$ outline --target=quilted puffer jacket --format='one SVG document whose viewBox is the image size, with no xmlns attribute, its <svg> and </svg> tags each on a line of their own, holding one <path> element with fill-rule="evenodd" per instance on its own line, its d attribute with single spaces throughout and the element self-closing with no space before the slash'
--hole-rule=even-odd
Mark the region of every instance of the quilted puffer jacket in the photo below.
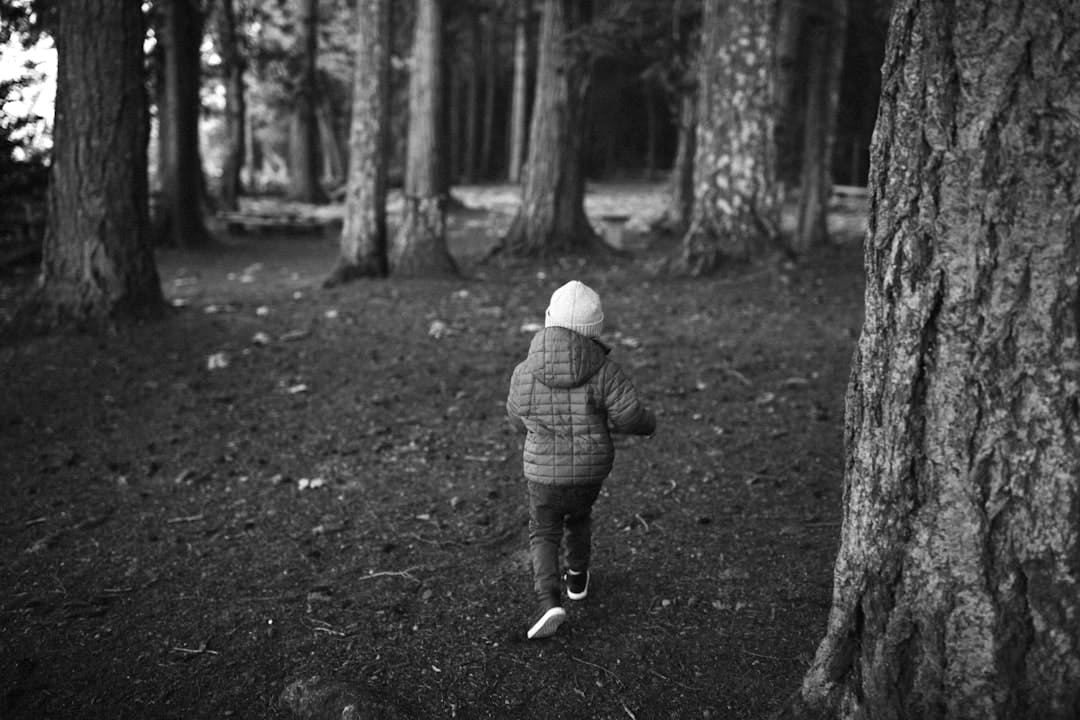
<svg viewBox="0 0 1080 720">
<path fill-rule="evenodd" d="M 510 383 L 507 411 L 512 423 L 526 432 L 523 460 L 525 478 L 531 481 L 561 485 L 599 485 L 611 470 L 614 454 L 610 431 L 651 436 L 655 429 L 655 417 L 641 402 L 628 376 L 618 364 L 607 357 L 609 349 L 597 341 L 561 327 L 549 327 L 535 334 L 527 358 L 515 368 Z"/>
</svg>

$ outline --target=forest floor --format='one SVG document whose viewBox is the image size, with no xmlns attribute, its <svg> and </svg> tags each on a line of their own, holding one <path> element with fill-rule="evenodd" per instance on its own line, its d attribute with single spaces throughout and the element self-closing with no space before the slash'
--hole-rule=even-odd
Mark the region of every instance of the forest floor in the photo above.
<svg viewBox="0 0 1080 720">
<path fill-rule="evenodd" d="M 851 353 L 861 321 L 862 277 L 859 211 L 837 214 L 845 241 L 798 264 L 772 263 L 731 268 L 703 281 L 655 277 L 646 267 L 672 250 L 675 240 L 630 234 L 622 239 L 633 255 L 616 261 L 472 262 L 510 222 L 505 192 L 473 188 L 459 193 L 472 208 L 453 213 L 450 241 L 466 279 L 362 281 L 331 290 L 319 288 L 336 255 L 335 234 L 227 236 L 215 252 L 159 254 L 162 285 L 178 310 L 167 320 L 105 334 L 70 334 L 0 342 L 0 483 L 0 718 L 259 718 L 320 717 L 310 703 L 352 697 L 378 718 L 764 718 L 796 690 L 825 628 L 841 512 L 843 400 Z M 504 419 L 509 372 L 523 357 L 553 289 L 575 277 L 599 290 L 607 318 L 605 337 L 660 420 L 655 438 L 620 438 L 613 472 L 595 508 L 593 584 L 587 601 L 567 604 L 569 619 L 551 640 L 525 640 L 533 609 L 519 438 Z M 599 188 L 589 196 L 593 215 L 635 215 L 659 199 L 658 188 Z M 9 312 L 33 272 L 8 270 L 0 280 L 0 308 Z"/>
</svg>

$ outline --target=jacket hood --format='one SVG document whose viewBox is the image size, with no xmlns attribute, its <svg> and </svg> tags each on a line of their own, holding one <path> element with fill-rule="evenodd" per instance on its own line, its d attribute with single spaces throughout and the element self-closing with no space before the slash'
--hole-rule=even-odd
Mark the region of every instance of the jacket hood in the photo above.
<svg viewBox="0 0 1080 720">
<path fill-rule="evenodd" d="M 570 388 L 582 385 L 598 371 L 604 363 L 609 349 L 599 342 L 562 327 L 552 326 L 539 331 L 532 340 L 524 368 L 546 386 L 554 388 Z"/>
</svg>

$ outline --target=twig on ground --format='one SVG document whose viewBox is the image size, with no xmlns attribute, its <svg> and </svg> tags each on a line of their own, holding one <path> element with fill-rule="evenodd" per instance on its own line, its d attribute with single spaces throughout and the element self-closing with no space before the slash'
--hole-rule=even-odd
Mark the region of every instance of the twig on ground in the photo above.
<svg viewBox="0 0 1080 720">
<path fill-rule="evenodd" d="M 672 679 L 650 668 L 650 672 L 657 677 L 667 682 L 671 683 L 684 689 L 696 692 L 698 689 L 693 687 Z"/>
<path fill-rule="evenodd" d="M 361 580 L 366 580 L 381 577 L 401 577 L 406 578 L 415 582 L 420 582 L 417 578 L 411 574 L 411 571 L 419 569 L 422 566 L 414 566 L 402 571 L 385 571 L 373 572 L 359 578 Z"/>
<path fill-rule="evenodd" d="M 744 653 L 756 657 L 764 659 L 768 659 L 778 661 L 782 659 L 774 656 L 765 655 L 752 652 L 745 649 L 740 649 Z"/>
<path fill-rule="evenodd" d="M 600 670 L 608 674 L 617 679 L 618 679 L 618 675 L 606 668 L 597 664 L 588 661 L 571 655 L 571 659 L 575 661 L 592 667 Z"/>
<path fill-rule="evenodd" d="M 186 516 L 171 518 L 167 520 L 167 524 L 178 524 L 183 523 L 196 522 L 204 519 L 204 514 L 198 514 L 196 515 Z"/>
<path fill-rule="evenodd" d="M 725 365 L 721 365 L 720 370 L 726 374 L 733 377 L 745 386 L 752 386 L 753 383 L 742 373 L 732 367 Z"/>
<path fill-rule="evenodd" d="M 632 720 L 636 720 L 636 716 L 628 707 L 625 702 L 620 700 L 622 707 L 627 714 Z"/>
<path fill-rule="evenodd" d="M 642 523 L 646 532 L 648 532 L 650 528 L 649 523 L 643 518 L 641 514 L 635 514 L 635 518 Z"/>
<path fill-rule="evenodd" d="M 172 648 L 173 651 L 191 655 L 207 654 L 214 655 L 219 655 L 219 651 L 209 650 L 206 642 L 202 642 L 197 648 L 190 648 L 177 646 Z"/>
</svg>

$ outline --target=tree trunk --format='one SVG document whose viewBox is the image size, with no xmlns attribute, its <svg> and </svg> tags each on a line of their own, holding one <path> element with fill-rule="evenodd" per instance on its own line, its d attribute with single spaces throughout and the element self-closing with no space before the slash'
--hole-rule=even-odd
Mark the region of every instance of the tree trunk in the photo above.
<svg viewBox="0 0 1080 720">
<path fill-rule="evenodd" d="M 522 161 L 524 157 L 528 125 L 527 91 L 528 77 L 528 27 L 531 10 L 531 0 L 517 0 L 516 4 L 512 104 L 509 148 L 508 179 L 515 183 L 520 182 L 522 175 Z"/>
<path fill-rule="evenodd" d="M 390 23 L 389 0 L 361 0 L 357 5 L 352 115 L 344 220 L 337 266 L 323 284 L 331 286 L 359 277 L 384 277 L 388 271 L 387 248 L 386 206 L 389 153 L 390 59 L 392 36 Z"/>
<path fill-rule="evenodd" d="M 788 248 L 795 254 L 802 255 L 828 241 L 827 213 L 832 190 L 832 160 L 835 137 L 836 120 L 847 27 L 848 0 L 830 0 L 811 20 L 811 51 L 809 61 L 810 76 L 804 126 L 801 179 L 796 231 Z"/>
<path fill-rule="evenodd" d="M 295 84 L 294 99 L 294 111 L 290 121 L 290 158 L 288 199 L 296 201 L 318 203 L 325 202 L 327 198 L 319 182 L 319 168 L 320 146 L 316 111 L 318 96 L 317 52 L 318 48 L 318 0 L 300 0 L 301 15 L 298 25 L 298 44 L 301 49 L 301 68 Z"/>
<path fill-rule="evenodd" d="M 650 80 L 645 83 L 644 93 L 646 118 L 647 138 L 645 165 L 646 178 L 650 181 L 655 177 L 657 166 L 659 123 L 656 108 L 656 93 L 654 83 Z"/>
<path fill-rule="evenodd" d="M 450 165 L 448 173 L 453 182 L 461 182 L 464 178 L 464 156 L 463 149 L 464 143 L 458 140 L 463 137 L 463 114 L 464 80 L 461 75 L 458 63 L 450 62 L 445 65 L 445 83 L 449 90 L 449 122 L 447 142 L 447 158 Z"/>
<path fill-rule="evenodd" d="M 492 7 L 483 17 L 481 22 L 483 34 L 482 46 L 484 87 L 482 116 L 483 120 L 480 147 L 479 169 L 480 177 L 486 179 L 490 176 L 492 166 L 494 134 L 495 99 L 497 79 L 497 23 L 496 10 Z"/>
<path fill-rule="evenodd" d="M 321 154 L 322 181 L 328 186 L 336 188 L 342 183 L 345 173 L 343 154 L 334 121 L 334 115 L 329 98 L 323 96 L 317 104 L 317 120 Z"/>
<path fill-rule="evenodd" d="M 692 221 L 672 266 L 677 273 L 704 275 L 716 269 L 725 258 L 742 262 L 772 246 L 778 238 L 779 212 L 775 174 L 775 143 L 773 135 L 773 20 L 776 2 L 756 0 L 705 0 L 703 20 L 703 49 L 700 75 L 695 167 L 695 199 Z"/>
<path fill-rule="evenodd" d="M 567 19 L 579 10 L 571 0 L 545 0 L 539 47 L 536 96 L 532 115 L 528 162 L 525 173 L 521 207 L 502 245 L 513 255 L 533 256 L 601 249 L 603 245 L 589 223 L 584 210 L 585 183 L 582 166 L 582 153 L 587 87 L 586 71 L 565 40 L 571 27 Z"/>
<path fill-rule="evenodd" d="M 443 0 L 420 0 L 418 4 L 409 87 L 409 128 L 404 195 L 404 206 L 401 226 L 394 239 L 390 255 L 391 272 L 401 275 L 457 275 L 457 267 L 446 246 L 445 205 L 447 199 L 442 187 L 440 164 L 442 159 L 440 111 L 442 92 L 442 30 Z"/>
<path fill-rule="evenodd" d="M 779 18 L 777 34 L 777 69 L 775 93 L 776 111 L 777 176 L 780 183 L 786 187 L 798 181 L 800 149 L 798 139 L 799 122 L 796 101 L 799 94 L 795 91 L 808 72 L 813 72 L 816 68 L 812 60 L 800 67 L 799 60 L 800 40 L 803 36 L 804 20 L 808 11 L 806 0 L 779 0 Z M 817 34 L 811 36 L 811 42 L 825 41 Z"/>
<path fill-rule="evenodd" d="M 870 228 L 866 244 L 866 312 L 847 397 L 844 515 L 829 624 L 795 708 L 800 714 L 847 718 L 989 720 L 1077 718 L 1080 714 L 1080 373 L 1077 351 L 1080 328 L 1080 122 L 1080 4 L 1069 2 L 898 0 L 893 11 L 872 159 Z"/>
<path fill-rule="evenodd" d="M 245 64 L 235 8 L 235 0 L 222 0 L 221 7 L 219 32 L 225 88 L 225 139 L 226 147 L 223 165 L 220 192 L 221 206 L 226 209 L 235 210 L 238 206 L 238 199 L 242 190 L 241 173 L 245 160 L 246 140 L 246 110 L 244 76 Z"/>
<path fill-rule="evenodd" d="M 464 180 L 468 183 L 474 183 L 478 177 L 476 168 L 478 156 L 477 142 L 479 123 L 479 99 L 481 62 L 479 56 L 479 24 L 475 9 L 469 7 L 467 20 L 468 40 L 468 59 L 465 83 L 465 140 L 463 144 L 463 169 Z"/>
<path fill-rule="evenodd" d="M 165 305 L 148 237 L 147 172 L 148 111 L 143 74 L 144 19 L 139 4 L 100 0 L 86 0 L 61 7 L 57 29 L 58 71 L 48 219 L 38 291 L 28 310 L 41 325 L 157 315 Z"/>
<path fill-rule="evenodd" d="M 694 163 L 696 139 L 696 96 L 692 93 L 686 93 L 681 96 L 678 126 L 678 142 L 675 159 L 669 180 L 668 203 L 665 220 L 676 232 L 683 233 L 688 229 L 692 213 L 694 200 Z"/>
<path fill-rule="evenodd" d="M 165 161 L 163 169 L 161 215 L 157 220 L 156 230 L 160 240 L 177 247 L 198 247 L 211 244 L 212 238 L 204 223 L 203 206 L 205 183 L 202 170 L 199 139 L 201 47 L 204 17 L 197 3 L 176 1 L 165 4 L 165 107 L 158 110 L 167 117 L 161 124 Z"/>
</svg>

